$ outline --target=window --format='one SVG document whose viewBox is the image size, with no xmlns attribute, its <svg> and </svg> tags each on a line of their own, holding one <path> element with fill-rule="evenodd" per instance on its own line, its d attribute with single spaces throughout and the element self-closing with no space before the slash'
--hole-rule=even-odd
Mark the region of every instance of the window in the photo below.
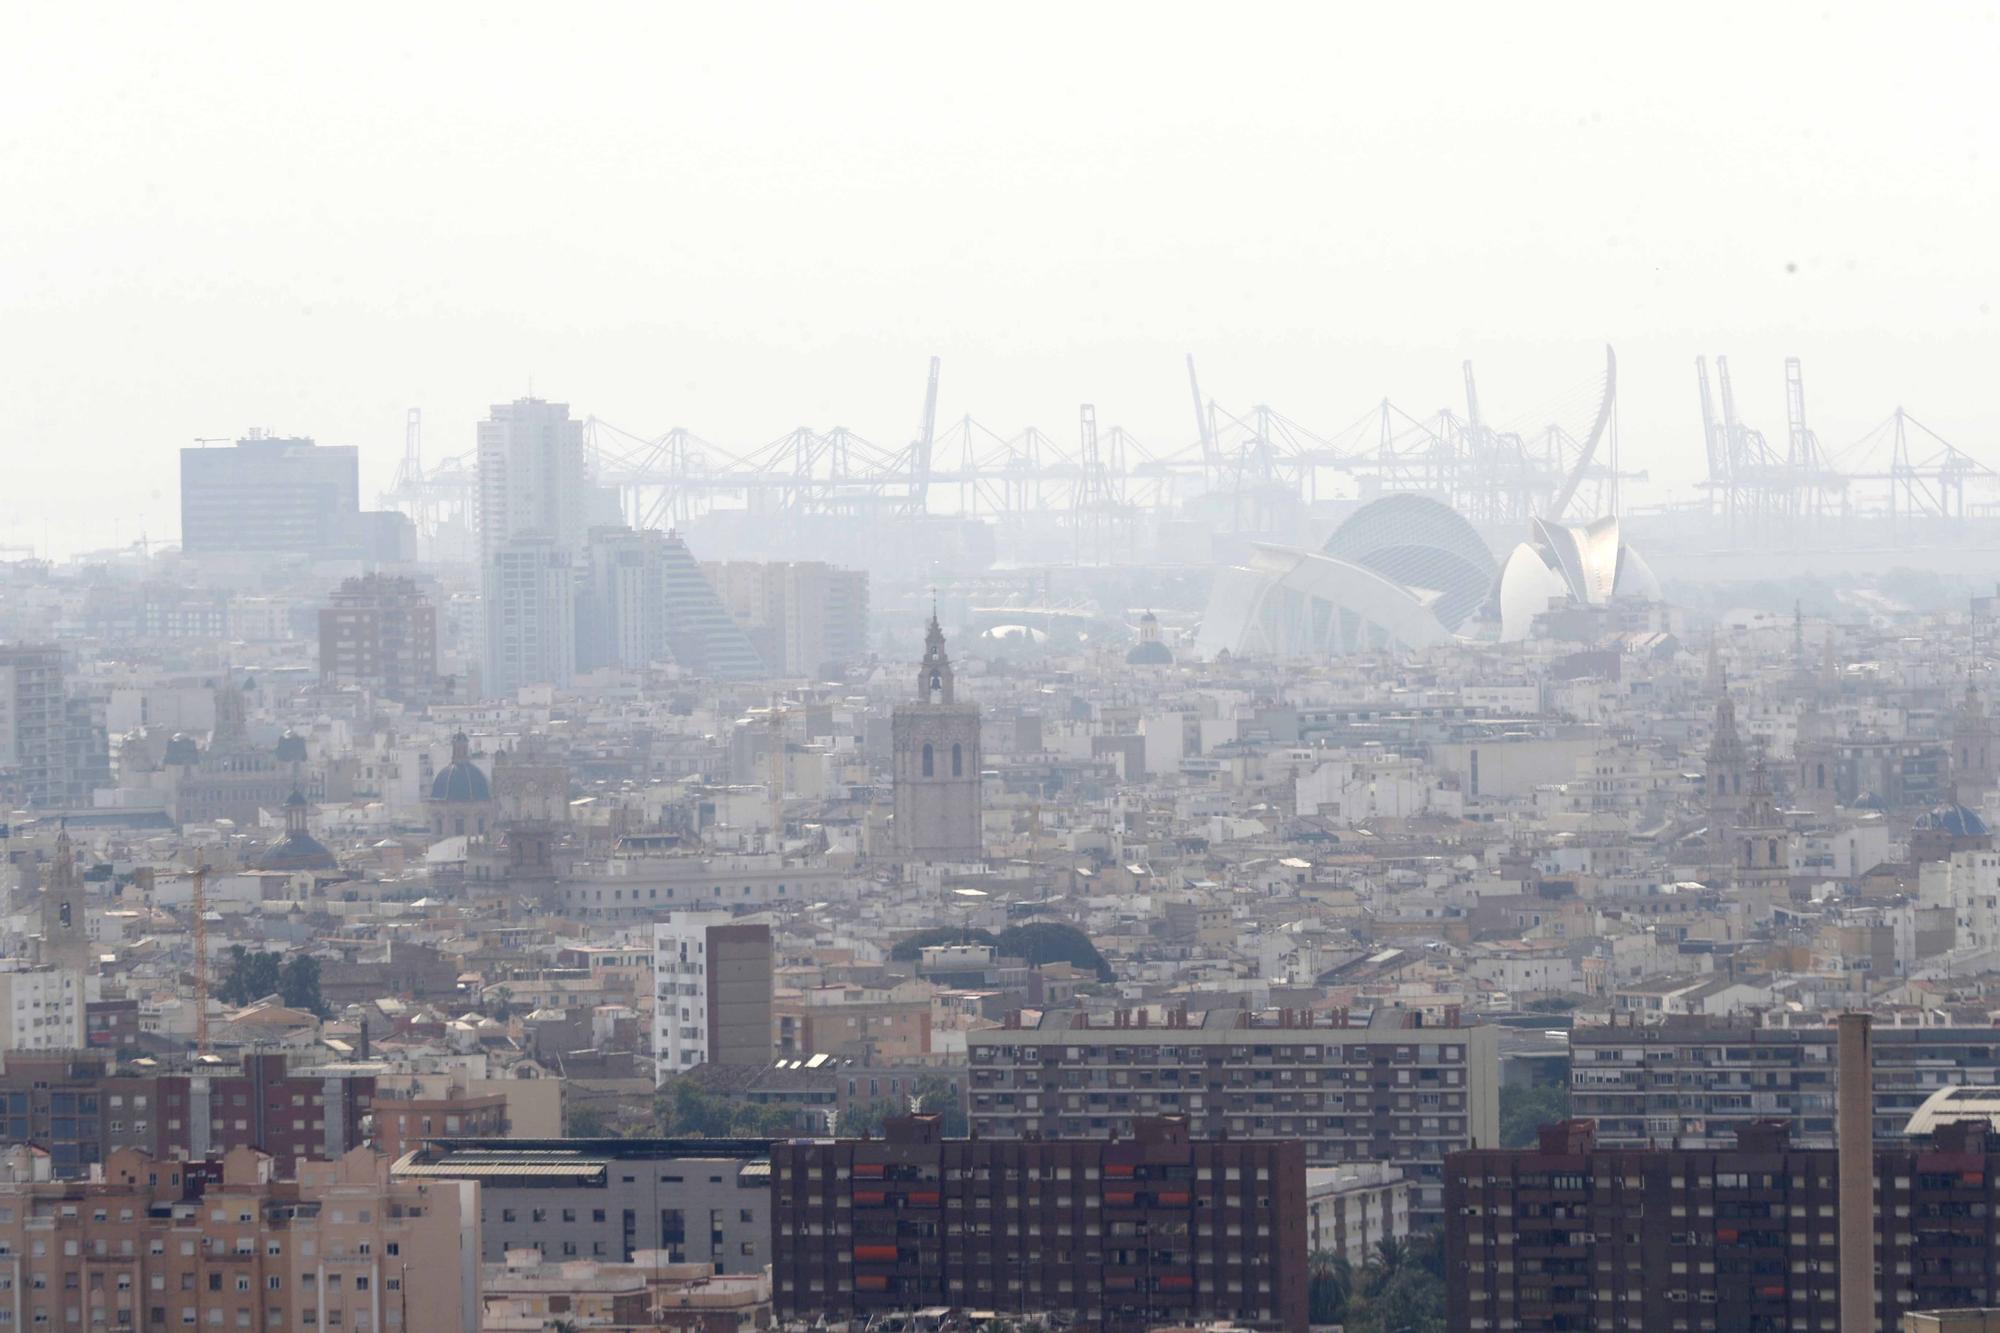
<svg viewBox="0 0 2000 1333">
<path fill-rule="evenodd" d="M 935 775 L 933 746 L 926 741 L 921 748 L 921 772 L 923 777 L 931 777 Z"/>
<path fill-rule="evenodd" d="M 956 742 L 952 745 L 951 758 L 952 777 L 963 777 L 963 759 L 962 746 Z"/>
</svg>

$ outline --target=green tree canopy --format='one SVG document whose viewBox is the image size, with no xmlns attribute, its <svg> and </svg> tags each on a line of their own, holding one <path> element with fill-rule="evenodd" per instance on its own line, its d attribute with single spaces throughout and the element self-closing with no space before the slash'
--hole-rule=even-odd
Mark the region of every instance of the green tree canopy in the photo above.
<svg viewBox="0 0 2000 1333">
<path fill-rule="evenodd" d="M 952 1090 L 949 1080 L 939 1074 L 926 1074 L 915 1080 L 912 1086 L 912 1095 L 921 1113 L 941 1115 L 943 1132 L 947 1137 L 965 1137 L 969 1132 L 969 1121 L 960 1097 Z"/>
<path fill-rule="evenodd" d="M 923 929 L 897 943 L 891 950 L 891 959 L 915 962 L 924 948 L 955 944 L 981 944 L 993 946 L 1001 956 L 1024 958 L 1032 967 L 1061 960 L 1108 982 L 1116 976 L 1086 934 L 1072 926 L 1054 922 L 1032 922 L 1007 928 L 996 935 L 982 929 L 944 926 Z"/>
<path fill-rule="evenodd" d="M 280 956 L 275 952 L 247 950 L 243 945 L 232 945 L 228 952 L 228 966 L 216 995 L 226 1004 L 247 1005 L 268 995 L 281 993 Z"/>
<path fill-rule="evenodd" d="M 324 1018 L 329 1010 L 321 994 L 321 968 L 320 959 L 299 953 L 287 960 L 279 971 L 278 990 L 284 1003 L 290 1007 L 306 1010 Z"/>
<path fill-rule="evenodd" d="M 1050 922 L 1035 922 L 1007 928 L 997 937 L 996 944 L 1003 955 L 1023 957 L 1032 965 L 1061 961 L 1067 962 L 1083 971 L 1095 973 L 1099 980 L 1108 982 L 1116 978 L 1113 971 L 1084 932 L 1068 925 Z"/>
<path fill-rule="evenodd" d="M 1541 1125 L 1568 1119 L 1570 1112 L 1569 1088 L 1565 1085 L 1536 1087 L 1525 1085 L 1505 1085 L 1500 1091 L 1500 1119 L 1501 1147 L 1512 1148 L 1531 1146 L 1537 1141 L 1537 1133 Z"/>
<path fill-rule="evenodd" d="M 683 1077 L 670 1080 L 655 1096 L 655 1119 L 661 1135 L 685 1137 L 787 1137 L 797 1132 L 796 1112 L 783 1106 L 763 1105 L 717 1093 Z"/>
</svg>

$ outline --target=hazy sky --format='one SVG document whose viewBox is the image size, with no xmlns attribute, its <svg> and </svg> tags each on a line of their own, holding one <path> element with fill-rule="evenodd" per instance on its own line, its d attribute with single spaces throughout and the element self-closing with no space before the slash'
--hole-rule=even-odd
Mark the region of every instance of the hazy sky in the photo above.
<svg viewBox="0 0 2000 1333">
<path fill-rule="evenodd" d="M 0 351 L 13 392 L 0 488 L 0 544 L 77 546 L 177 533 L 176 449 L 253 425 L 361 446 L 367 492 L 394 472 L 407 406 L 424 408 L 430 457 L 464 452 L 486 404 L 534 390 L 642 434 L 684 424 L 721 443 L 756 444 L 804 422 L 900 443 L 916 425 L 926 356 L 945 357 L 943 414 L 1071 436 L 1078 402 L 1164 445 L 1192 436 L 1181 354 L 1196 353 L 1207 392 L 1230 405 L 1263 401 L 1330 431 L 1386 395 L 1417 412 L 1459 401 L 1459 361 L 1475 359 L 1489 416 L 1506 420 L 1587 380 L 1609 339 L 1620 349 L 1624 454 L 1685 495 L 1701 464 L 1692 356 L 1729 353 L 1747 417 L 1782 435 L 1782 357 L 1802 355 L 1815 426 L 1837 448 L 1901 403 L 1964 447 L 2000 466 L 2000 220 L 1994 74 L 2000 28 L 1992 6 L 1651 5 L 1499 5 L 479 6 L 443 4 L 322 7 L 10 5 L 0 15 Z"/>
</svg>

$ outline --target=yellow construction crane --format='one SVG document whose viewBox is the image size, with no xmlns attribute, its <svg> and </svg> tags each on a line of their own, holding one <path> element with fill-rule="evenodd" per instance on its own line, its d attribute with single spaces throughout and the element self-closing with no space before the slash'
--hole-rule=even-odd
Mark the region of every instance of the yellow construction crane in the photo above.
<svg viewBox="0 0 2000 1333">
<path fill-rule="evenodd" d="M 201 864 L 194 872 L 191 905 L 193 920 L 193 987 L 196 1012 L 196 1043 L 198 1056 L 206 1056 L 209 1051 L 208 976 L 205 882 L 210 868 Z"/>
</svg>

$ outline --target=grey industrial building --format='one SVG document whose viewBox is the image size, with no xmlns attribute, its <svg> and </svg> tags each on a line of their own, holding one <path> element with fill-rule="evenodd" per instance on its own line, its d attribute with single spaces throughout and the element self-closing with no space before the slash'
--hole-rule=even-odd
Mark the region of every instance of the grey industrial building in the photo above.
<svg viewBox="0 0 2000 1333">
<path fill-rule="evenodd" d="M 626 1263 L 636 1251 L 659 1249 L 676 1262 L 709 1263 L 717 1273 L 756 1273 L 770 1261 L 770 1139 L 518 1139 L 436 1139 L 402 1156 L 393 1167 L 395 1177 L 479 1181 L 484 1262 L 502 1262 L 509 1250 L 538 1249 L 548 1263 L 573 1258 Z"/>
</svg>

